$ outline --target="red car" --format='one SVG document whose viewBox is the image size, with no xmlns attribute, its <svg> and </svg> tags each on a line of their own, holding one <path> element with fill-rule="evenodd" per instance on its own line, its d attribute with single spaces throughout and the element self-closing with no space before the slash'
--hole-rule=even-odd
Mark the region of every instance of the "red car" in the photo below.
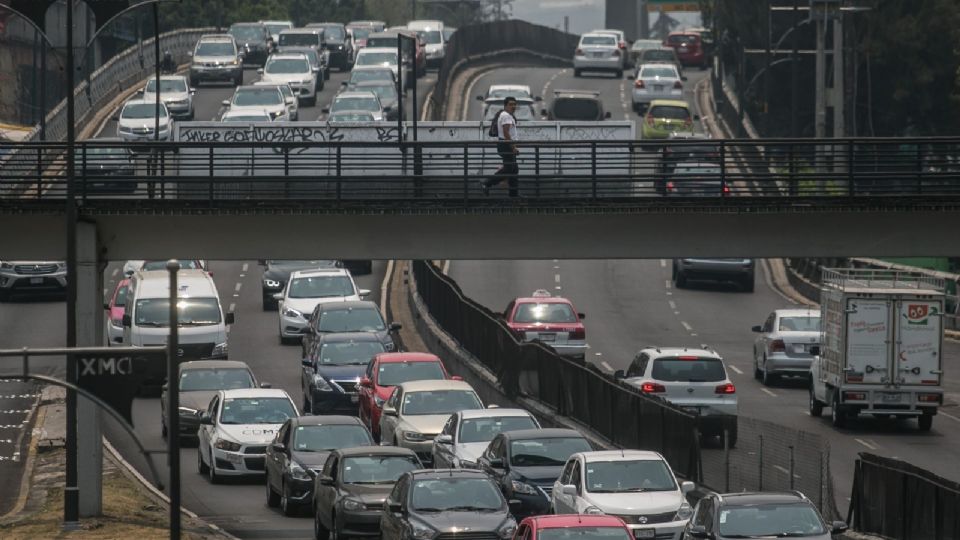
<svg viewBox="0 0 960 540">
<path fill-rule="evenodd" d="M 678 31 L 676 32 L 671 32 L 664 41 L 662 45 L 676 49 L 678 58 L 684 66 L 698 66 L 702 69 L 706 69 L 709 66 L 708 59 L 702 37 L 699 33 L 686 31 Z"/>
<path fill-rule="evenodd" d="M 120 280 L 109 302 L 104 304 L 104 308 L 107 312 L 107 331 L 110 345 L 123 343 L 123 328 L 122 321 L 129 289 L 129 279 L 124 278 Z"/>
<path fill-rule="evenodd" d="M 538 340 L 554 349 L 559 355 L 584 358 L 587 347 L 585 335 L 585 328 L 582 322 L 586 315 L 577 311 L 568 299 L 553 296 L 547 291 L 542 289 L 534 292 L 532 296 L 517 298 L 509 303 L 503 314 L 506 323 L 522 342 Z"/>
<path fill-rule="evenodd" d="M 379 428 L 381 411 L 384 403 L 389 397 L 396 385 L 409 381 L 422 380 L 462 379 L 456 376 L 450 376 L 441 360 L 434 354 L 414 352 L 378 353 L 370 362 L 364 375 L 359 382 L 359 418 L 371 431 L 375 439 L 379 442 Z"/>
<path fill-rule="evenodd" d="M 609 515 L 584 515 L 548 515 L 528 517 L 522 520 L 514 533 L 513 540 L 634 540 L 631 532 L 620 518 Z"/>
</svg>

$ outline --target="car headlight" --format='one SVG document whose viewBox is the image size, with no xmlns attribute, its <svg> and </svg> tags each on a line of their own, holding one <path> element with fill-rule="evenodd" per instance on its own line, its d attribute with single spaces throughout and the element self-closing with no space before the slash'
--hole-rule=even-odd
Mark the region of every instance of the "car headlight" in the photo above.
<svg viewBox="0 0 960 540">
<path fill-rule="evenodd" d="M 337 50 L 343 50 L 344 48 L 344 46 L 342 45 L 337 45 Z"/>
<path fill-rule="evenodd" d="M 191 416 L 196 415 L 197 411 L 197 410 L 192 408 L 186 407 L 178 407 L 178 412 L 180 416 Z"/>
<path fill-rule="evenodd" d="M 235 66 L 239 64 L 239 59 L 235 59 L 230 62 L 230 65 L 234 65 Z"/>
<path fill-rule="evenodd" d="M 314 375 L 314 387 L 317 391 L 326 392 L 333 391 L 333 389 L 330 385 L 325 378 L 320 375 Z"/>
<path fill-rule="evenodd" d="M 531 495 L 536 495 L 537 491 L 534 487 L 526 483 L 515 480 L 514 479 L 511 483 L 512 490 L 516 493 Z"/>
<path fill-rule="evenodd" d="M 432 540 L 436 534 L 435 530 L 422 524 L 415 522 L 411 523 L 412 531 L 412 537 L 416 540 Z"/>
<path fill-rule="evenodd" d="M 503 539 L 507 539 L 512 538 L 517 528 L 517 524 L 515 520 L 511 517 L 506 520 L 497 530 L 498 536 Z"/>
<path fill-rule="evenodd" d="M 345 498 L 342 502 L 344 510 L 355 511 L 360 511 L 365 510 L 365 504 L 358 500 L 349 498 Z"/>
<path fill-rule="evenodd" d="M 268 279 L 264 279 L 263 282 L 264 286 L 268 288 L 278 288 L 281 286 L 281 282 L 277 280 Z"/>
<path fill-rule="evenodd" d="M 685 500 L 681 505 L 675 517 L 674 521 L 684 520 L 688 520 L 692 515 L 692 508 Z"/>
<path fill-rule="evenodd" d="M 601 515 L 605 513 L 599 508 L 595 506 L 590 506 L 585 509 L 583 513 L 585 514 L 592 515 Z"/>
<path fill-rule="evenodd" d="M 212 351 L 212 356 L 228 355 L 228 346 L 227 342 L 226 342 L 216 344 Z"/>
<path fill-rule="evenodd" d="M 374 396 L 374 400 L 375 404 L 378 408 L 382 408 L 385 402 L 386 401 L 378 396 Z"/>
<path fill-rule="evenodd" d="M 307 481 L 312 480 L 310 476 L 302 467 L 295 463 L 291 462 L 289 469 L 292 478 L 296 480 L 300 480 Z"/>
<path fill-rule="evenodd" d="M 110 319 L 110 324 L 115 328 L 121 328 L 123 327 L 122 323 L 122 319 Z"/>
<path fill-rule="evenodd" d="M 412 431 L 403 431 L 403 439 L 410 442 L 422 442 L 426 440 L 423 434 L 418 432 Z"/>
<path fill-rule="evenodd" d="M 213 446 L 218 449 L 227 451 L 236 452 L 241 449 L 242 445 L 238 443 L 224 439 L 219 439 Z"/>
<path fill-rule="evenodd" d="M 66 262 L 58 262 L 57 265 L 57 270 L 60 271 L 66 271 L 67 267 L 67 266 Z"/>
<path fill-rule="evenodd" d="M 304 317 L 302 313 L 294 309 L 288 307 L 284 307 L 282 311 L 283 316 L 303 319 Z"/>
</svg>

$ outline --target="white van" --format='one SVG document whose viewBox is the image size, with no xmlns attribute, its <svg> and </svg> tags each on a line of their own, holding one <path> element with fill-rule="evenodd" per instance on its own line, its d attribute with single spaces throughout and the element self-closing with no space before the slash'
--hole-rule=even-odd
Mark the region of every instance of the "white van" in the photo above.
<svg viewBox="0 0 960 540">
<path fill-rule="evenodd" d="M 234 322 L 233 312 L 224 315 L 217 290 L 212 278 L 204 270 L 182 270 L 178 272 L 179 349 L 178 353 L 182 360 L 213 359 L 228 359 L 228 354 L 226 326 Z M 165 345 L 169 334 L 169 272 L 163 271 L 138 271 L 130 279 L 127 307 L 123 318 L 124 344 L 131 346 L 150 346 Z"/>
<path fill-rule="evenodd" d="M 425 46 L 425 52 L 427 67 L 439 67 L 442 63 L 445 55 L 446 45 L 446 41 L 443 34 L 444 26 L 443 21 L 433 20 L 415 20 L 408 23 L 407 28 L 418 33 L 422 42 Z"/>
</svg>

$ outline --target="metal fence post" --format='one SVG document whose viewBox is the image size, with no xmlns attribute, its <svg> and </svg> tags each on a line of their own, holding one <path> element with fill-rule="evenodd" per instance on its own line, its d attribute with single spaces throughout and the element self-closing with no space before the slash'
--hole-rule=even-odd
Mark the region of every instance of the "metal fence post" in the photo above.
<svg viewBox="0 0 960 540">
<path fill-rule="evenodd" d="M 591 159 L 592 193 L 592 198 L 597 200 L 597 173 L 596 150 L 596 142 L 591 142 Z"/>
<path fill-rule="evenodd" d="M 465 145 L 463 149 L 463 191 L 464 205 L 467 205 L 469 200 L 469 171 L 468 162 L 469 148 Z"/>
<path fill-rule="evenodd" d="M 536 198 L 540 198 L 540 157 L 539 146 L 534 146 L 534 152 L 535 160 L 534 164 L 535 174 L 534 178 L 535 186 L 535 194 Z"/>
<path fill-rule="evenodd" d="M 336 152 L 336 199 L 338 203 L 341 201 L 342 193 L 342 146 L 338 144 Z"/>
<path fill-rule="evenodd" d="M 854 140 L 850 139 L 848 142 L 847 155 L 848 193 L 851 197 L 856 195 L 856 184 L 854 168 L 854 155 L 855 149 Z"/>
<path fill-rule="evenodd" d="M 759 435 L 758 466 L 758 491 L 763 491 L 763 435 L 761 434 Z"/>
<path fill-rule="evenodd" d="M 719 159 L 720 163 L 720 172 L 721 190 L 721 194 L 725 193 L 726 189 L 727 182 L 726 175 L 726 145 L 721 139 L 720 150 L 720 155 Z M 666 147 L 664 147 L 664 152 L 666 155 Z"/>
</svg>

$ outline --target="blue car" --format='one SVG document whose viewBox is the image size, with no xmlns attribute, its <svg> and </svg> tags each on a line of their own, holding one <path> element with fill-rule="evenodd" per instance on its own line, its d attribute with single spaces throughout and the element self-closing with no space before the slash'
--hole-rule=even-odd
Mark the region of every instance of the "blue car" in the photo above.
<svg viewBox="0 0 960 540">
<path fill-rule="evenodd" d="M 377 334 L 368 332 L 346 332 L 321 334 L 302 361 L 302 371 L 303 411 L 313 414 L 347 413 L 352 414 L 358 413 L 359 403 L 358 385 L 366 370 L 369 363 L 374 356 L 385 351 L 384 346 Z"/>
</svg>

